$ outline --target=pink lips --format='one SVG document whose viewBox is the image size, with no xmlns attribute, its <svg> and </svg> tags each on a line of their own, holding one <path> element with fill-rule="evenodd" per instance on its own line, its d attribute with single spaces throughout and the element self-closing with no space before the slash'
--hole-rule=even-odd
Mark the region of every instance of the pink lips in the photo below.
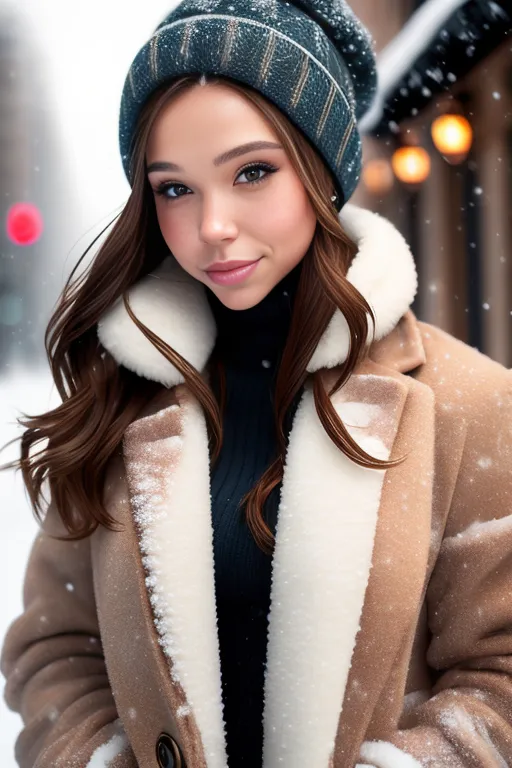
<svg viewBox="0 0 512 768">
<path fill-rule="evenodd" d="M 208 270 L 207 273 L 210 278 L 214 283 L 222 285 L 231 285 L 239 283 L 245 279 L 256 270 L 258 264 L 261 259 L 250 263 L 249 263 L 244 266 L 240 266 L 234 269 Z"/>
<path fill-rule="evenodd" d="M 208 267 L 206 271 L 228 271 L 236 269 L 247 266 L 255 262 L 252 260 L 230 260 L 228 261 L 224 261 L 216 262 L 209 267 Z"/>
</svg>

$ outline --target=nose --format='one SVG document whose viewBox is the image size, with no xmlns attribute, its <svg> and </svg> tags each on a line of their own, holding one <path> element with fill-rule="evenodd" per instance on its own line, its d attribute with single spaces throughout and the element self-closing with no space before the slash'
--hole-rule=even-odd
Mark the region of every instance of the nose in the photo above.
<svg viewBox="0 0 512 768">
<path fill-rule="evenodd" d="M 236 237 L 238 232 L 237 226 L 234 219 L 232 207 L 219 195 L 215 196 L 211 195 L 208 197 L 204 197 L 201 211 L 200 230 L 200 237 L 205 243 L 212 244 L 228 239 L 232 239 Z"/>
</svg>

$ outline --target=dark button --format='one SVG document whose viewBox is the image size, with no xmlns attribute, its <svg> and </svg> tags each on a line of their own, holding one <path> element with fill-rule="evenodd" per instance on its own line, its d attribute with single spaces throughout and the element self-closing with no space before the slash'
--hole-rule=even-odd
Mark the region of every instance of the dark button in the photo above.
<svg viewBox="0 0 512 768">
<path fill-rule="evenodd" d="M 159 737 L 156 746 L 156 753 L 159 768 L 186 768 L 186 764 L 178 745 L 174 739 L 166 733 L 162 733 Z"/>
</svg>

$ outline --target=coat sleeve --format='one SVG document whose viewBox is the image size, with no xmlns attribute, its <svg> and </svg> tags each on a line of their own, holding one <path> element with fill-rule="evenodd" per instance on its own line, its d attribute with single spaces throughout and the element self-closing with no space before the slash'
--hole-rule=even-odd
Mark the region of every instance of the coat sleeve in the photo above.
<svg viewBox="0 0 512 768">
<path fill-rule="evenodd" d="M 20 768 L 78 768 L 108 764 L 110 768 L 137 768 L 137 763 L 121 724 L 110 687 L 101 643 L 93 587 L 89 538 L 76 542 L 65 542 L 54 539 L 50 533 L 66 533 L 51 504 L 41 529 L 33 544 L 26 570 L 23 588 L 23 612 L 9 627 L 2 647 L 0 668 L 6 679 L 4 695 L 8 707 L 21 715 L 23 727 L 15 742 L 15 758 Z"/>
<path fill-rule="evenodd" d="M 390 734 L 389 740 L 364 742 L 359 759 L 364 763 L 380 768 L 503 768 L 512 765 L 512 372 L 488 360 L 482 373 L 475 367 L 471 383 L 467 382 L 465 395 L 470 406 L 465 415 L 468 425 L 464 451 L 440 552 L 426 593 L 427 607 L 431 637 L 427 653 L 427 663 L 433 669 L 436 680 L 431 697 L 414 708 L 400 730 Z"/>
</svg>

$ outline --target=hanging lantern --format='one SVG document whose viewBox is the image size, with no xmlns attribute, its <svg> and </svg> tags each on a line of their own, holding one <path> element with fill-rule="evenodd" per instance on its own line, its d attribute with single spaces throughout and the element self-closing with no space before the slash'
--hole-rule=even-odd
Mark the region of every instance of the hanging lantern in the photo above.
<svg viewBox="0 0 512 768">
<path fill-rule="evenodd" d="M 402 182 L 411 185 L 417 185 L 423 183 L 430 176 L 431 162 L 429 154 L 423 147 L 417 146 L 403 146 L 396 150 L 392 157 L 392 168 L 397 178 Z"/>
<path fill-rule="evenodd" d="M 367 189 L 373 194 L 385 194 L 390 191 L 393 186 L 394 180 L 393 172 L 389 161 L 385 158 L 374 158 L 364 165 L 362 173 L 362 180 Z"/>
<path fill-rule="evenodd" d="M 463 115 L 455 114 L 444 114 L 435 119 L 431 128 L 432 139 L 439 152 L 446 160 L 452 164 L 459 164 L 465 160 L 471 148 L 473 140 L 473 131 L 470 123 Z"/>
</svg>

